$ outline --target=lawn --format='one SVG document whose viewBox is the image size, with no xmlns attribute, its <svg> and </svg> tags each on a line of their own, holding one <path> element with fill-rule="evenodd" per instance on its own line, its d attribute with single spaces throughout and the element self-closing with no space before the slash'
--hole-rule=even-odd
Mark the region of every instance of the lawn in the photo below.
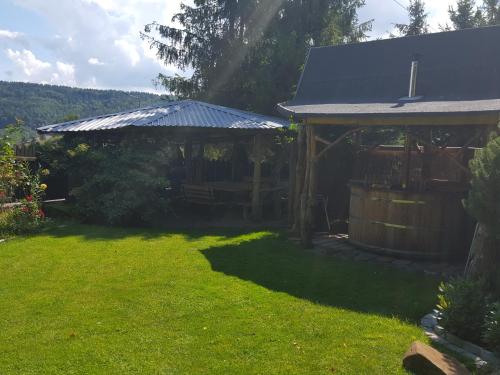
<svg viewBox="0 0 500 375">
<path fill-rule="evenodd" d="M 437 280 L 388 268 L 327 258 L 304 252 L 275 232 L 221 231 L 189 231 L 172 233 L 158 230 L 109 228 L 73 225 L 63 228 L 56 228 L 33 237 L 17 239 L 0 244 L 0 374 L 249 374 L 402 374 L 401 357 L 414 339 L 426 340 L 418 325 L 418 320 L 433 307 Z"/>
</svg>

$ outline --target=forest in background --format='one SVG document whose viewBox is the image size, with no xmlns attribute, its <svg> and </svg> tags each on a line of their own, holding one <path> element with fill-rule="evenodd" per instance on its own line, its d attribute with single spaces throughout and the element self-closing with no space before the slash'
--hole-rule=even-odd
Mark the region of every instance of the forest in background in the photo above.
<svg viewBox="0 0 500 375">
<path fill-rule="evenodd" d="M 59 122 L 69 118 L 82 118 L 106 114 L 158 104 L 162 101 L 162 96 L 141 92 L 129 92 L 113 90 L 105 90 L 87 89 L 50 85 L 29 83 L 0 81 L 0 128 L 15 122 L 16 118 L 22 120 L 30 129 Z"/>
</svg>

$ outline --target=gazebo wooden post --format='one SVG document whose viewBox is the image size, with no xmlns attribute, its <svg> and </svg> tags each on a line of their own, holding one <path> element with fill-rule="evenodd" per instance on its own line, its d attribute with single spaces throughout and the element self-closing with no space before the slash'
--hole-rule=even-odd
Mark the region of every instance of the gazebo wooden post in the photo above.
<svg viewBox="0 0 500 375">
<path fill-rule="evenodd" d="M 189 184 L 193 182 L 193 175 L 192 146 L 192 142 L 190 141 L 186 141 L 184 145 L 184 149 L 185 167 L 186 180 Z"/>
<path fill-rule="evenodd" d="M 305 181 L 306 169 L 306 157 L 307 149 L 305 125 L 299 125 L 297 139 L 297 157 L 294 183 L 295 185 L 292 198 L 293 202 L 292 211 L 292 223 L 291 232 L 297 235 L 300 235 L 301 219 L 301 204 Z"/>
<path fill-rule="evenodd" d="M 252 194 L 252 219 L 259 222 L 262 218 L 262 206 L 260 194 L 261 185 L 262 159 L 262 142 L 261 135 L 257 134 L 254 138 L 254 162 Z"/>
<path fill-rule="evenodd" d="M 295 204 L 294 200 L 295 198 L 296 180 L 297 158 L 297 142 L 293 142 L 290 144 L 289 163 L 289 181 L 288 204 L 288 223 L 291 229 L 293 228 L 294 220 L 294 208 Z"/>
<path fill-rule="evenodd" d="M 199 145 L 199 152 L 196 159 L 196 167 L 195 182 L 199 184 L 201 184 L 205 178 L 205 161 L 204 157 L 205 145 L 202 141 Z"/>
<path fill-rule="evenodd" d="M 315 130 L 314 126 L 306 125 L 306 141 L 307 145 L 306 160 L 306 175 L 302 198 L 301 201 L 301 242 L 303 247 L 308 248 L 313 246 L 312 240 L 313 236 L 314 216 L 316 203 L 317 183 L 317 166 L 316 143 Z"/>
</svg>

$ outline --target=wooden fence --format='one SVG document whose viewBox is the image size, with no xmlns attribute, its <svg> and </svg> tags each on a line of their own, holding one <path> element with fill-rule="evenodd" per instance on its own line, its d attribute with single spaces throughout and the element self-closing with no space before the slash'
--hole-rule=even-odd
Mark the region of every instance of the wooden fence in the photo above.
<svg viewBox="0 0 500 375">
<path fill-rule="evenodd" d="M 29 143 L 25 144 L 20 144 L 15 146 L 14 150 L 16 159 L 28 161 L 31 161 L 36 160 L 36 150 L 35 143 Z"/>
</svg>

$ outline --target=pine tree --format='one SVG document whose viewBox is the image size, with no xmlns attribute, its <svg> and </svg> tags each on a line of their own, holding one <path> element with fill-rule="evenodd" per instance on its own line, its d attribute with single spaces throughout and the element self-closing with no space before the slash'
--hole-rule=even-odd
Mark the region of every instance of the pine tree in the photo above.
<svg viewBox="0 0 500 375">
<path fill-rule="evenodd" d="M 456 6 L 457 7 L 450 6 L 448 11 L 450 19 L 452 23 L 454 29 L 457 30 L 477 27 L 483 24 L 483 15 L 481 9 L 475 7 L 475 3 L 476 4 L 475 0 L 458 0 Z"/>
<path fill-rule="evenodd" d="M 490 141 L 486 147 L 482 150 L 477 152 L 476 156 L 471 163 L 471 171 L 473 176 L 472 185 L 467 203 L 467 208 L 472 215 L 480 222 L 484 223 L 492 230 L 500 234 L 500 198 L 500 167 L 500 137 L 496 137 L 494 140 Z"/>
<path fill-rule="evenodd" d="M 483 3 L 483 16 L 484 24 L 487 25 L 496 25 L 500 24 L 500 0 L 484 0 Z"/>
<path fill-rule="evenodd" d="M 161 25 L 154 23 L 147 25 L 142 35 L 165 63 L 184 69 L 189 69 L 193 72 L 191 77 L 159 75 L 158 80 L 170 92 L 181 97 L 187 97 L 214 102 L 222 105 L 267 113 L 274 112 L 276 103 L 287 99 L 292 95 L 308 48 L 312 45 L 332 44 L 356 41 L 364 38 L 371 23 L 358 24 L 357 10 L 364 4 L 364 0 L 268 0 L 195 0 L 193 6 L 183 4 L 180 13 L 173 17 L 179 27 Z"/>
<path fill-rule="evenodd" d="M 396 24 L 395 26 L 399 34 L 403 36 L 411 36 L 418 35 L 427 34 L 429 30 L 429 26 L 427 21 L 428 15 L 425 10 L 425 2 L 422 0 L 410 0 L 410 3 L 407 9 L 409 18 L 409 24 Z"/>
<path fill-rule="evenodd" d="M 500 202 L 498 198 L 500 194 L 500 136 L 496 136 L 484 149 L 477 152 L 476 156 L 470 164 L 472 175 L 471 189 L 468 198 L 465 203 L 468 211 L 478 222 L 477 230 L 471 248 L 471 260 L 468 269 L 468 276 L 474 278 L 480 278 L 485 280 L 490 288 L 500 294 L 500 275 L 498 271 L 498 264 L 500 260 Z"/>
</svg>

